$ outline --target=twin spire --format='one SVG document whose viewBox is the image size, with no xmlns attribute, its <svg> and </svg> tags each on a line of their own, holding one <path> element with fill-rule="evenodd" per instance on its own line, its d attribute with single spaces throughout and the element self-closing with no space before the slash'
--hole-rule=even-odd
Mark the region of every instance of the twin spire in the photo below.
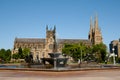
<svg viewBox="0 0 120 80">
<path fill-rule="evenodd" d="M 50 31 L 52 31 L 56 32 L 56 25 L 54 25 L 54 29 L 50 28 Z M 46 31 L 48 31 L 48 25 L 46 25 Z"/>
<path fill-rule="evenodd" d="M 102 43 L 102 36 L 100 28 L 99 30 L 98 19 L 97 14 L 94 19 L 94 23 L 93 24 L 92 17 L 90 19 L 90 29 L 89 33 L 88 38 L 91 42 L 93 44 L 98 44 Z M 56 33 L 56 26 L 54 24 L 54 29 L 50 28 L 50 30 L 48 30 L 48 25 L 46 25 L 46 32 L 49 31 L 53 31 L 51 32 Z"/>
<path fill-rule="evenodd" d="M 98 44 L 102 42 L 102 39 L 101 30 L 99 29 L 98 20 L 97 14 L 94 19 L 94 23 L 93 24 L 92 17 L 90 19 L 90 29 L 89 33 L 88 38 L 92 43 L 93 44 Z"/>
<path fill-rule="evenodd" d="M 94 19 L 94 23 L 93 25 L 92 17 L 91 15 L 90 22 L 90 31 L 94 30 L 95 29 L 99 29 L 98 24 L 98 19 L 97 14 Z"/>
</svg>

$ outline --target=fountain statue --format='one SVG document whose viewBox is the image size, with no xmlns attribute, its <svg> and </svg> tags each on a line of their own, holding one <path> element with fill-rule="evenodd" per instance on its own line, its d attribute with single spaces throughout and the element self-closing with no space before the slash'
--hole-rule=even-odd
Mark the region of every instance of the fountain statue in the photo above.
<svg viewBox="0 0 120 80">
<path fill-rule="evenodd" d="M 68 58 L 62 57 L 64 56 L 60 57 L 62 54 L 63 53 L 58 53 L 57 48 L 57 43 L 55 33 L 53 36 L 53 41 L 54 39 L 52 51 L 53 52 L 47 54 L 51 57 L 49 58 L 42 58 L 43 63 L 46 64 L 46 62 L 47 62 L 53 66 L 55 68 L 61 67 L 65 67 L 67 62 Z M 55 29 L 55 28 L 54 27 L 54 29 Z"/>
</svg>

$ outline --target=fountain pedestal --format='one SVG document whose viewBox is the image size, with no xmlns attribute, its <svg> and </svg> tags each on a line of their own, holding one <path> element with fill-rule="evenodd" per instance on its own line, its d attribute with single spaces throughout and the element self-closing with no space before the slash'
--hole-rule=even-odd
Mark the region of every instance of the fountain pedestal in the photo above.
<svg viewBox="0 0 120 80">
<path fill-rule="evenodd" d="M 67 63 L 68 58 L 63 58 L 65 57 L 62 58 L 58 57 L 62 54 L 60 53 L 48 53 L 50 57 L 51 58 L 42 58 L 43 63 L 44 63 L 45 65 L 46 61 L 50 64 L 55 68 L 61 67 L 65 67 Z"/>
</svg>

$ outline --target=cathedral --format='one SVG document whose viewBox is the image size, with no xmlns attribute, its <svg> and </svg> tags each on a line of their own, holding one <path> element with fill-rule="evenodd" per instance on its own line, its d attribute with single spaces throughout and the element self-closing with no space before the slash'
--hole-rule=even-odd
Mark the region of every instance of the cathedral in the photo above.
<svg viewBox="0 0 120 80">
<path fill-rule="evenodd" d="M 96 15 L 95 20 L 93 25 L 92 18 L 91 16 L 90 23 L 90 29 L 89 33 L 88 38 L 92 44 L 97 44 L 102 43 L 102 36 L 101 31 L 98 24 L 98 17 Z"/>
<path fill-rule="evenodd" d="M 92 17 L 90 20 L 90 30 L 88 35 L 88 39 L 57 39 L 57 41 L 55 40 L 56 38 L 56 27 L 55 25 L 53 29 L 49 29 L 47 25 L 46 28 L 46 37 L 44 38 L 15 38 L 14 43 L 14 47 L 12 52 L 13 54 L 17 53 L 19 48 L 21 47 L 22 49 L 27 48 L 29 48 L 33 56 L 33 59 L 36 59 L 38 55 L 40 59 L 41 58 L 45 57 L 47 58 L 48 56 L 49 58 L 48 53 L 53 52 L 54 43 L 58 44 L 57 45 L 57 50 L 55 51 L 60 52 L 62 52 L 62 48 L 63 48 L 65 43 L 71 44 L 72 43 L 79 43 L 81 42 L 85 44 L 86 45 L 90 46 L 94 44 L 97 44 L 102 43 L 102 35 L 98 25 L 98 19 L 96 15 L 95 19 L 94 24 L 93 26 Z"/>
</svg>

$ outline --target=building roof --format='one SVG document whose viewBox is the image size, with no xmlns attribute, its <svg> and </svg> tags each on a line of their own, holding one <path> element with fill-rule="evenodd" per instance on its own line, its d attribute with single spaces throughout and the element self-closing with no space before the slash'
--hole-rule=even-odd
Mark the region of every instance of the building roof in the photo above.
<svg viewBox="0 0 120 80">
<path fill-rule="evenodd" d="M 77 43 L 82 42 L 86 44 L 91 44 L 90 40 L 86 39 L 58 39 L 57 42 L 62 44 L 65 43 Z"/>
<path fill-rule="evenodd" d="M 45 39 L 37 38 L 15 38 L 15 42 L 19 42 L 32 43 L 45 43 Z"/>
<path fill-rule="evenodd" d="M 56 40 L 58 44 L 71 43 L 76 43 L 83 42 L 83 43 L 91 45 L 91 44 L 90 40 L 86 39 L 58 39 Z M 45 43 L 45 39 L 37 38 L 15 38 L 15 42 L 19 42 L 18 43 L 20 42 L 25 43 Z"/>
</svg>

